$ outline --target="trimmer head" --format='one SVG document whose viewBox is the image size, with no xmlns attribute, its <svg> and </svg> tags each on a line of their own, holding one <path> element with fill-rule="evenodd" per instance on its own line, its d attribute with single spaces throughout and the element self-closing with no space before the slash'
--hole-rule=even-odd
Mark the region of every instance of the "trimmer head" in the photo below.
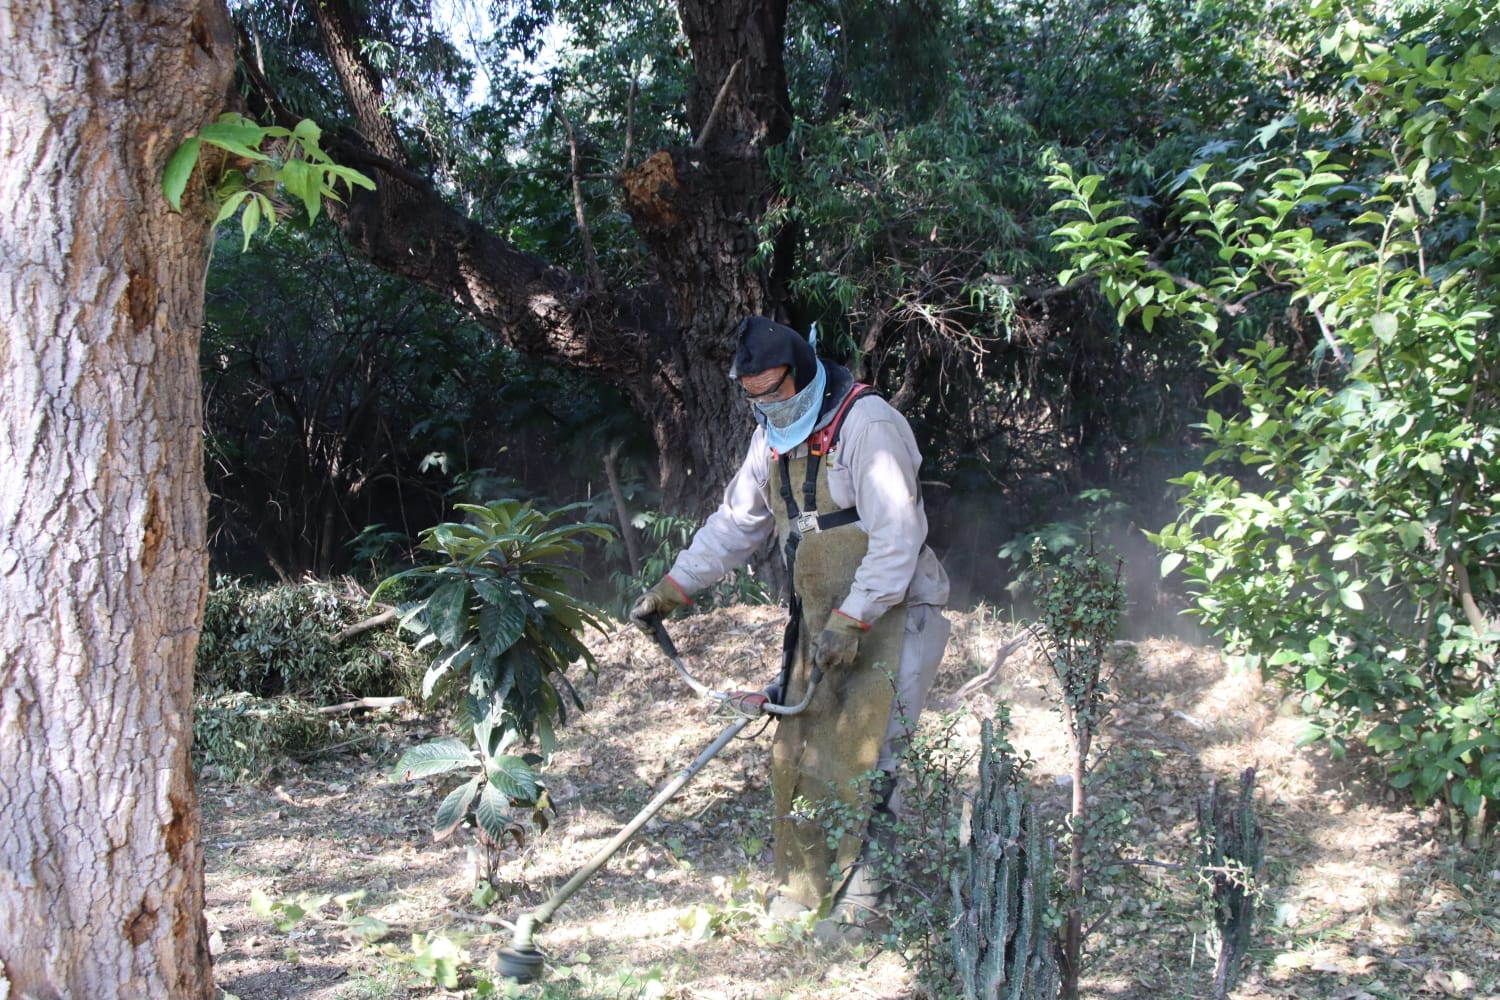
<svg viewBox="0 0 1500 1000">
<path fill-rule="evenodd" d="M 497 955 L 497 968 L 502 976 L 513 979 L 522 984 L 528 984 L 534 982 L 539 978 L 544 965 L 544 958 L 541 952 L 534 947 L 509 947 L 500 949 Z"/>
</svg>

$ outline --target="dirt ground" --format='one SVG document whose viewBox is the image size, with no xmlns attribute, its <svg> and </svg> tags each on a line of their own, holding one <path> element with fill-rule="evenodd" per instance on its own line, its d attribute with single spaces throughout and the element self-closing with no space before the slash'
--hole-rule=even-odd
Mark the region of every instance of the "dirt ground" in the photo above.
<svg viewBox="0 0 1500 1000">
<path fill-rule="evenodd" d="M 548 833 L 500 853 L 495 879 L 510 897 L 475 901 L 477 852 L 467 831 L 434 843 L 431 818 L 454 777 L 397 783 L 390 774 L 403 749 L 446 733 L 446 720 L 413 712 L 385 714 L 356 732 L 354 742 L 246 785 L 202 779 L 209 929 L 220 991 L 241 999 L 479 996 L 472 975 L 451 988 L 424 981 L 422 960 L 450 942 L 480 971 L 511 938 L 505 922 L 537 905 L 582 865 L 721 730 L 648 639 L 624 630 L 591 642 L 601 670 L 581 687 L 590 709 L 564 728 L 548 779 L 558 812 Z M 1370 765 L 1294 745 L 1305 724 L 1289 701 L 1225 666 L 1212 650 L 1165 638 L 1119 645 L 1105 773 L 1093 791 L 1100 814 L 1123 817 L 1118 856 L 1169 863 L 1191 860 L 1196 805 L 1211 779 L 1232 783 L 1246 766 L 1257 767 L 1259 814 L 1267 832 L 1265 886 L 1252 946 L 1234 997 L 1316 997 L 1345 1000 L 1426 996 L 1500 997 L 1500 857 L 1456 848 L 1440 811 L 1412 809 L 1384 790 Z M 516 996 L 734 998 L 906 997 L 919 995 L 907 960 L 867 944 L 828 946 L 771 929 L 755 915 L 767 874 L 769 734 L 732 743 L 536 936 L 549 961 L 543 983 L 509 991 Z M 1084 996 L 1131 1000 L 1211 996 L 1213 960 L 1188 879 L 1164 866 L 1114 865 L 1093 876 Z M 953 693 L 987 668 L 1016 628 L 981 611 L 959 615 L 924 728 L 949 726 L 960 744 L 977 746 L 980 722 L 1008 703 L 1015 748 L 1032 756 L 1031 791 L 1055 815 L 1067 797 L 1063 729 L 1046 695 L 1046 666 L 1026 647 L 1007 659 L 996 681 L 958 703 Z M 758 688 L 775 674 L 782 612 L 774 608 L 733 608 L 670 623 L 674 637 L 693 668 L 721 688 Z M 285 931 L 255 911 L 254 899 L 282 903 L 331 896 Z M 387 931 L 358 935 L 360 915 L 380 920 Z"/>
</svg>

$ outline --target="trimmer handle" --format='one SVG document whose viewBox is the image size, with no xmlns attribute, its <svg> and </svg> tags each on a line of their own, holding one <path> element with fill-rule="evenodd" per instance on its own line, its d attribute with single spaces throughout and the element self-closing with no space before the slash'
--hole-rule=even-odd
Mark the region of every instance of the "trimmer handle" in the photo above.
<svg viewBox="0 0 1500 1000">
<path fill-rule="evenodd" d="M 653 638 L 656 643 L 669 658 L 678 659 L 679 653 L 665 626 L 663 617 L 659 614 L 653 614 L 649 620 Z"/>
</svg>

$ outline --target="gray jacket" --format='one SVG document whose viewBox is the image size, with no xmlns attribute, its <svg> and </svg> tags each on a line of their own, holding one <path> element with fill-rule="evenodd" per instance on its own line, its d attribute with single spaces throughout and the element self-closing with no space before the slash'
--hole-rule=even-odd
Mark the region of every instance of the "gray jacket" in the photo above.
<svg viewBox="0 0 1500 1000">
<path fill-rule="evenodd" d="M 828 473 L 829 491 L 837 507 L 857 507 L 861 518 L 855 523 L 869 536 L 868 550 L 838 611 L 868 624 L 904 600 L 910 604 L 945 605 L 949 595 L 948 578 L 934 552 L 926 545 L 927 523 L 921 500 L 918 472 L 922 459 L 906 419 L 883 399 L 871 394 L 848 408 Z M 769 494 L 771 451 L 763 428 L 757 426 L 741 466 L 727 487 L 720 507 L 701 526 L 689 547 L 679 554 L 668 576 L 689 595 L 709 586 L 744 563 L 776 530 L 771 504 L 782 500 Z M 806 453 L 805 443 L 789 455 L 796 471 Z"/>
</svg>

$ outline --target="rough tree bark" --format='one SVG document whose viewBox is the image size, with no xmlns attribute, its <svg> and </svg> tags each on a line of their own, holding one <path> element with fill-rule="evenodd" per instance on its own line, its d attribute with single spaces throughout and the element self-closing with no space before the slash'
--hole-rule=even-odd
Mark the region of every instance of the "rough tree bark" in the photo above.
<svg viewBox="0 0 1500 1000">
<path fill-rule="evenodd" d="M 328 139 L 333 154 L 376 177 L 379 189 L 332 213 L 356 249 L 378 266 L 433 290 L 458 304 L 525 354 L 604 379 L 622 389 L 651 422 L 660 451 L 663 500 L 668 509 L 700 513 L 710 509 L 741 456 L 750 431 L 748 415 L 726 378 L 735 326 L 745 314 L 778 314 L 769 279 L 746 266 L 755 249 L 754 229 L 771 196 L 765 152 L 786 138 L 792 122 L 784 65 L 785 0 L 679 0 L 679 11 L 692 53 L 694 81 L 686 111 L 694 140 L 681 146 L 655 151 L 624 173 L 620 199 L 656 261 L 659 284 L 642 288 L 594 288 L 590 281 L 520 251 L 443 200 L 430 183 L 412 171 L 388 116 L 383 82 L 357 45 L 365 30 L 348 0 L 306 0 L 360 131 L 357 139 Z M 267 111 L 279 111 L 273 92 L 262 93 Z"/>
<path fill-rule="evenodd" d="M 210 997 L 214 994 L 204 921 L 199 813 L 189 760 L 194 652 L 207 578 L 198 347 L 206 256 L 206 211 L 174 216 L 161 195 L 162 168 L 176 145 L 224 106 L 234 45 L 227 16 L 219 0 L 168 0 L 125 4 L 78 0 L 0 0 L 0 311 L 0 777 L 0 998 Z"/>
</svg>

